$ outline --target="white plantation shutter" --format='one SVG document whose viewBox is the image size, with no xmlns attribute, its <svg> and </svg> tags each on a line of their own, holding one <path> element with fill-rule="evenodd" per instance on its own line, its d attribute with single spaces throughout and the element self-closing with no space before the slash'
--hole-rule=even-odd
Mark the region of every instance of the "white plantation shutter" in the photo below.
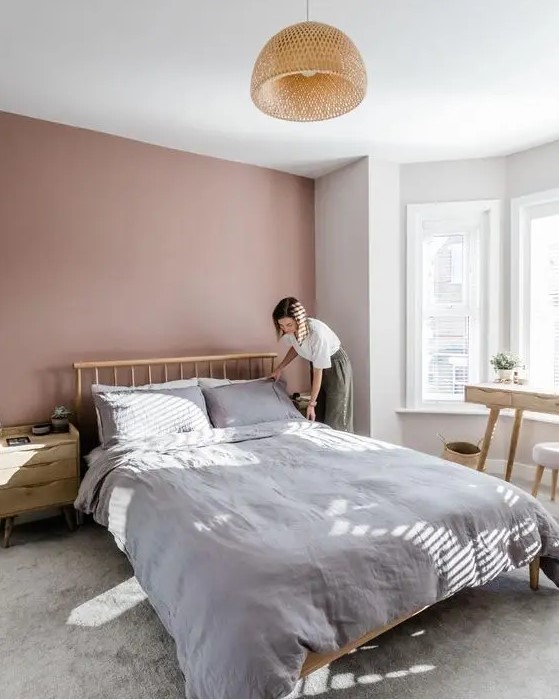
<svg viewBox="0 0 559 700">
<path fill-rule="evenodd" d="M 478 358 L 480 306 L 479 293 L 479 228 L 475 227 L 450 233 L 437 233 L 427 223 L 424 227 L 423 252 L 423 313 L 422 336 L 422 400 L 429 401 L 462 400 L 466 382 L 477 380 Z"/>
<path fill-rule="evenodd" d="M 491 268 L 498 287 L 498 259 L 490 264 L 489 255 L 496 250 L 490 243 L 492 228 L 498 233 L 498 211 L 495 203 L 473 202 L 438 205 L 409 205 L 408 210 L 408 407 L 420 407 L 432 404 L 463 402 L 465 384 L 485 380 L 488 366 L 490 303 L 488 272 Z M 493 206 L 496 211 L 491 211 L 494 220 L 488 219 L 488 210 Z"/>
<path fill-rule="evenodd" d="M 536 216 L 531 219 L 529 229 L 529 289 L 527 302 L 529 306 L 529 321 L 525 355 L 529 364 L 531 382 L 537 386 L 559 390 L 559 213 L 546 216 Z"/>
</svg>

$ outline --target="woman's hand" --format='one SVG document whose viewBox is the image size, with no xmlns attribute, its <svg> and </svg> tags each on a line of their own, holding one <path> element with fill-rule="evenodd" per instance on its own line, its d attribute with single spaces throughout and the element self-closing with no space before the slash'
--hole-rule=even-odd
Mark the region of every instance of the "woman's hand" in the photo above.
<svg viewBox="0 0 559 700">
<path fill-rule="evenodd" d="M 315 407 L 314 406 L 309 404 L 307 408 L 306 415 L 307 419 L 310 421 L 315 421 L 316 417 L 315 411 Z"/>
<path fill-rule="evenodd" d="M 282 369 L 278 368 L 271 374 L 269 378 L 274 380 L 275 381 L 279 381 L 281 377 L 282 371 Z"/>
</svg>

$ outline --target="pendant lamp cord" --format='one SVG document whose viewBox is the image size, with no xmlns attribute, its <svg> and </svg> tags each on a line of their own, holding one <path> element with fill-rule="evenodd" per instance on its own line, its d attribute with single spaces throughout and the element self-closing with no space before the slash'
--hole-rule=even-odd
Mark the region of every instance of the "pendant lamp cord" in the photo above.
<svg viewBox="0 0 559 700">
<path fill-rule="evenodd" d="M 308 23 L 309 19 L 309 0 L 307 0 L 306 3 L 306 20 Z"/>
</svg>

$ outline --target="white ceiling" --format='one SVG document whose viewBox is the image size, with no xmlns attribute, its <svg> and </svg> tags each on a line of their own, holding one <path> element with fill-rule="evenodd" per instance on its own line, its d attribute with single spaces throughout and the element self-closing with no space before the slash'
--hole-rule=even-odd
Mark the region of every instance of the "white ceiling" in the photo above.
<svg viewBox="0 0 559 700">
<path fill-rule="evenodd" d="M 403 162 L 481 157 L 506 154 L 559 138 L 559 0 L 310 0 L 310 18 L 335 25 L 350 35 L 364 56 L 369 76 L 369 91 L 365 102 L 351 114 L 328 122 L 305 124 L 288 123 L 266 117 L 253 106 L 248 92 L 253 61 L 268 38 L 285 26 L 305 19 L 306 0 L 0 0 L 0 109 L 180 149 L 315 177 L 363 154 Z"/>
</svg>

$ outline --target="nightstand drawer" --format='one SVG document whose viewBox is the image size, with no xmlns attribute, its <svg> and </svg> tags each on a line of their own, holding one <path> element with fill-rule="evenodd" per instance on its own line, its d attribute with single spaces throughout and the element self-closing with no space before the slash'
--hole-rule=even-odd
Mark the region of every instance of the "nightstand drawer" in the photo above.
<svg viewBox="0 0 559 700">
<path fill-rule="evenodd" d="M 0 470 L 40 464 L 47 464 L 62 460 L 71 459 L 76 459 L 77 449 L 75 441 L 64 444 L 57 444 L 50 447 L 43 447 L 39 445 L 29 445 L 28 449 L 19 448 L 12 451 L 7 450 L 0 453 Z"/>
<path fill-rule="evenodd" d="M 47 464 L 28 464 L 18 467 L 0 468 L 0 489 L 12 488 L 30 485 L 44 484 L 64 479 L 76 477 L 76 459 L 74 457 L 70 459 L 57 460 Z"/>
<path fill-rule="evenodd" d="M 9 488 L 0 490 L 0 513 L 2 517 L 23 512 L 72 502 L 77 497 L 78 485 L 77 478 L 54 481 L 45 485 Z"/>
</svg>

